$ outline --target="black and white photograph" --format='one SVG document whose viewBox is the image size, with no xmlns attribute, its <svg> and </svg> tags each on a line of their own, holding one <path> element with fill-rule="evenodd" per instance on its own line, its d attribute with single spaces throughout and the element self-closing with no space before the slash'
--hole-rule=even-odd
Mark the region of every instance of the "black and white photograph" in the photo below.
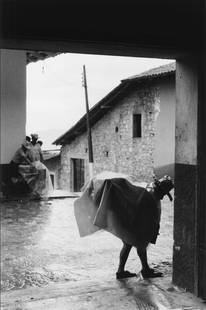
<svg viewBox="0 0 206 310">
<path fill-rule="evenodd" d="M 1 260 L 1 310 L 146 310 L 206 310 L 206 125 L 206 19 L 205 0 L 110 1 L 22 0 L 0 0 L 0 82 L 1 153 L 0 160 Z"/>
</svg>

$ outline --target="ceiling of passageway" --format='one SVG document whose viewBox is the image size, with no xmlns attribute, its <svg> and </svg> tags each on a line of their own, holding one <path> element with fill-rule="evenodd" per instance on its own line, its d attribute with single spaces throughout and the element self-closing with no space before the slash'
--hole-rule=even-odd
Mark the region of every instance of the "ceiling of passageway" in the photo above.
<svg viewBox="0 0 206 310">
<path fill-rule="evenodd" d="M 63 48 L 62 42 L 79 43 L 89 44 L 90 42 L 99 44 L 128 45 L 136 45 L 142 47 L 155 47 L 161 50 L 161 48 L 194 50 L 201 44 L 203 25 L 203 4 L 204 0 L 157 0 L 153 1 L 145 0 L 134 0 L 120 1 L 112 0 L 108 1 L 104 0 L 95 1 L 91 0 L 84 1 L 74 0 L 1 0 L 2 24 L 1 23 L 2 47 L 9 47 L 18 48 L 25 47 L 25 41 L 30 48 L 32 46 L 38 49 L 39 45 L 34 43 L 42 41 L 46 45 L 58 50 L 60 45 Z M 56 44 L 48 45 L 52 42 Z"/>
</svg>

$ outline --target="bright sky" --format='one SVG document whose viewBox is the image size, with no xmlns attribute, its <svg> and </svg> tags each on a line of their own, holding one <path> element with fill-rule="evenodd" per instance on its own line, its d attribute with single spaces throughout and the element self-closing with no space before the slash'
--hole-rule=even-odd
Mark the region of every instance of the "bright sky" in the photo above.
<svg viewBox="0 0 206 310">
<path fill-rule="evenodd" d="M 145 58 L 127 57 L 75 54 L 63 54 L 45 60 L 27 65 L 27 134 L 34 132 L 41 133 L 41 139 L 44 139 L 44 146 L 51 149 L 50 143 L 60 136 L 79 120 L 85 113 L 85 100 L 84 89 L 82 86 L 82 77 L 83 65 L 87 66 L 86 67 L 89 103 L 90 108 L 100 100 L 122 81 L 120 80 L 128 77 L 173 61 L 169 60 Z"/>
</svg>

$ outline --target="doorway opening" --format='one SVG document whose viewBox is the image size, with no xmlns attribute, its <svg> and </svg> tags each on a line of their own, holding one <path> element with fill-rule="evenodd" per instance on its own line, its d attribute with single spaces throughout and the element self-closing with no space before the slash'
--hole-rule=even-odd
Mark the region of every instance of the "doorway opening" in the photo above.
<svg viewBox="0 0 206 310">
<path fill-rule="evenodd" d="M 73 189 L 74 192 L 81 192 L 83 185 L 84 187 L 85 179 L 85 166 L 84 159 L 76 158 L 72 158 L 71 161 L 71 166 L 72 164 L 71 171 L 72 171 L 71 175 L 72 179 Z"/>
<path fill-rule="evenodd" d="M 94 126 L 100 125 L 101 134 L 99 130 L 94 136 L 94 129 L 92 133 L 95 151 L 94 161 L 98 157 L 97 173 L 103 170 L 111 170 L 116 169 L 121 166 L 122 172 L 127 174 L 128 168 L 130 174 L 136 173 L 137 181 L 144 181 L 145 176 L 148 175 L 148 180 L 152 177 L 151 170 L 144 170 L 141 175 L 135 171 L 136 167 L 134 163 L 135 156 L 132 152 L 132 148 L 135 144 L 141 148 L 142 159 L 146 162 L 145 157 L 151 154 L 151 141 L 155 138 L 153 125 L 157 113 L 160 121 L 161 107 L 158 111 L 158 104 L 160 96 L 158 90 L 160 86 L 150 84 L 148 89 L 148 83 L 141 85 L 141 92 L 134 81 L 139 79 L 139 75 L 144 81 L 144 74 L 141 72 L 128 72 L 129 68 L 134 69 L 135 58 L 133 58 L 131 63 L 129 63 L 130 59 L 126 59 L 124 66 L 125 75 L 120 78 L 110 85 L 108 90 L 99 96 L 103 83 L 96 79 L 99 73 L 94 76 L 97 83 L 96 86 L 99 92 L 97 98 L 90 101 L 92 107 L 92 111 L 95 111 L 94 106 L 100 102 L 98 118 Z M 55 133 L 52 137 L 53 141 L 64 133 L 64 131 L 69 132 L 71 128 L 76 125 L 67 124 L 70 118 L 74 117 L 74 110 L 77 124 L 81 119 L 83 113 L 84 116 L 84 93 L 82 92 L 82 100 L 81 109 L 78 105 L 78 100 L 73 98 L 64 92 L 63 88 L 68 89 L 68 85 L 72 88 L 72 82 L 76 80 L 65 81 L 65 76 L 59 75 L 58 67 L 55 66 L 55 57 L 53 58 L 36 63 L 37 71 L 40 69 L 40 76 L 39 80 L 45 90 L 47 89 L 51 96 L 47 96 L 42 92 L 35 91 L 33 98 L 35 105 L 30 102 L 27 110 L 30 115 L 27 120 L 33 120 L 34 127 L 32 128 L 39 133 L 41 138 L 46 146 L 46 140 L 49 136 L 48 132 L 44 135 L 38 131 L 38 121 L 42 120 L 42 124 L 47 124 L 51 122 L 53 130 L 57 124 L 61 125 L 64 121 L 67 127 L 61 132 Z M 75 192 L 80 191 L 86 180 L 87 174 L 87 160 L 88 152 L 84 152 L 87 148 L 86 139 L 82 142 L 78 140 L 84 132 L 83 133 L 80 125 L 72 129 L 73 136 L 78 149 L 74 153 L 74 148 L 69 145 L 70 139 L 65 139 L 61 146 L 60 156 L 57 158 L 61 165 L 61 169 L 66 173 L 60 176 L 64 188 L 69 189 L 72 187 Z M 157 250 L 158 244 L 150 250 L 150 260 L 166 271 L 171 273 L 172 255 L 172 227 L 173 223 L 171 209 L 169 205 L 164 209 L 171 212 L 163 215 L 164 225 L 161 226 L 162 231 L 166 231 L 166 234 L 161 232 L 160 247 L 161 249 L 158 255 L 155 254 Z M 128 105 L 126 94 L 117 100 L 119 100 L 113 110 L 112 106 L 113 102 L 112 100 L 103 106 L 101 101 L 107 96 L 108 92 L 114 94 L 118 83 L 117 90 L 121 89 L 124 84 L 123 80 L 133 75 L 131 88 L 127 88 L 127 93 L 136 94 L 138 91 L 138 97 L 134 97 Z M 114 273 L 118 257 L 118 252 L 121 245 L 119 240 L 105 232 L 100 239 L 98 235 L 95 236 L 96 244 L 96 253 L 101 253 L 102 249 L 109 246 L 113 247 L 117 255 L 109 272 Z M 133 138 L 132 132 L 133 120 L 132 115 L 141 113 L 138 104 L 142 107 L 145 103 L 145 110 L 143 111 L 141 125 L 142 126 L 141 137 Z M 128 262 L 132 268 L 136 268 L 137 257 L 134 250 Z M 92 93 L 93 85 L 94 81 L 90 81 L 90 66 L 87 66 L 88 70 L 89 94 Z M 158 60 L 154 67 L 170 64 L 171 60 L 164 61 Z M 92 250 L 87 240 L 88 250 L 84 257 L 89 259 Z M 127 128 L 131 141 L 131 145 L 126 145 L 125 133 L 127 135 Z M 57 89 L 57 109 L 52 101 L 55 97 L 53 91 Z M 110 255 L 111 251 L 108 251 L 108 255 L 104 258 L 109 264 L 112 259 Z M 78 83 L 81 88 L 81 73 L 77 75 Z M 95 261 L 95 267 L 101 275 L 101 271 L 98 266 L 99 262 Z M 168 75 L 174 75 L 174 70 L 168 69 Z M 149 141 L 146 151 L 143 147 L 145 141 Z M 110 57 L 110 61 L 115 63 L 116 56 Z M 60 68 L 65 72 L 65 60 Z M 108 71 L 111 76 L 111 62 L 108 66 Z M 148 66 L 141 70 L 144 72 L 151 69 Z M 29 100 L 31 97 L 30 87 L 28 83 Z M 52 83 L 56 79 L 56 89 Z M 158 78 L 162 75 L 160 67 Z M 47 84 L 46 79 L 49 75 L 49 84 Z M 54 66 L 52 71 L 50 65 L 52 62 Z M 66 106 L 62 103 L 66 97 Z M 102 59 L 99 55 L 98 63 Z M 106 74 L 102 79 L 106 81 Z M 90 60 L 95 55 L 90 55 Z M 109 114 L 112 119 L 107 119 Z M 159 258 L 161 258 L 161 264 L 159 264 Z M 125 106 L 123 100 L 127 101 Z M 162 250 L 165 255 L 163 259 Z M 65 212 L 69 211 L 64 207 Z M 35 64 L 28 65 L 34 67 Z M 118 127 L 118 131 L 113 129 Z M 57 208 L 53 208 L 57 213 Z M 33 131 L 29 130 L 28 134 Z M 118 150 L 119 145 L 122 147 Z M 93 117 L 94 121 L 96 113 Z M 119 62 L 116 68 L 119 67 Z M 75 227 L 74 222 L 72 227 Z M 72 56 L 68 54 L 67 57 Z"/>
<path fill-rule="evenodd" d="M 94 173 L 97 174 L 106 170 L 128 174 L 136 177 L 135 181 L 144 182 L 152 181 L 152 175 L 154 171 L 158 178 L 166 174 L 174 178 L 175 126 L 175 61 L 171 59 L 156 59 L 99 55 L 89 55 L 68 53 L 59 55 L 28 65 L 28 85 L 36 85 L 32 79 L 32 71 L 38 73 L 41 88 L 41 92 L 34 92 L 40 94 L 38 100 L 45 111 L 44 116 L 49 111 L 47 124 L 51 123 L 52 129 L 59 128 L 51 134 L 53 145 L 61 148 L 59 161 L 61 161 L 60 188 L 76 192 L 80 192 L 83 186 L 88 180 L 88 147 L 86 131 L 84 91 L 81 84 L 82 72 L 82 65 L 86 63 L 89 99 L 91 128 L 94 154 Z M 156 265 L 164 272 L 172 274 L 173 224 L 173 205 L 166 196 L 163 203 L 160 235 L 155 246 L 151 246 L 149 250 L 150 262 Z M 30 93 L 28 104 L 28 121 L 32 122 L 33 117 L 31 113 L 33 89 L 29 89 Z M 138 132 L 133 135 L 134 115 L 138 117 Z M 134 266 L 138 259 L 134 250 L 129 261 Z M 47 138 L 43 131 L 40 134 L 43 140 Z M 47 88 L 51 91 L 49 96 L 44 92 Z M 126 82 L 129 86 L 124 93 L 124 89 Z M 76 66 L 77 72 L 72 71 Z M 45 125 L 44 118 L 41 124 Z M 119 244 L 117 239 L 117 250 Z"/>
</svg>

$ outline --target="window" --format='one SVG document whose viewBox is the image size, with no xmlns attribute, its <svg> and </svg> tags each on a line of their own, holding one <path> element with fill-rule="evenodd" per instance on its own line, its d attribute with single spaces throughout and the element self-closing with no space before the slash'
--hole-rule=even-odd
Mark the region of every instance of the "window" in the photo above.
<svg viewBox="0 0 206 310">
<path fill-rule="evenodd" d="M 133 114 L 133 138 L 140 137 L 142 136 L 142 128 L 141 124 L 142 116 L 141 114 Z"/>
</svg>

